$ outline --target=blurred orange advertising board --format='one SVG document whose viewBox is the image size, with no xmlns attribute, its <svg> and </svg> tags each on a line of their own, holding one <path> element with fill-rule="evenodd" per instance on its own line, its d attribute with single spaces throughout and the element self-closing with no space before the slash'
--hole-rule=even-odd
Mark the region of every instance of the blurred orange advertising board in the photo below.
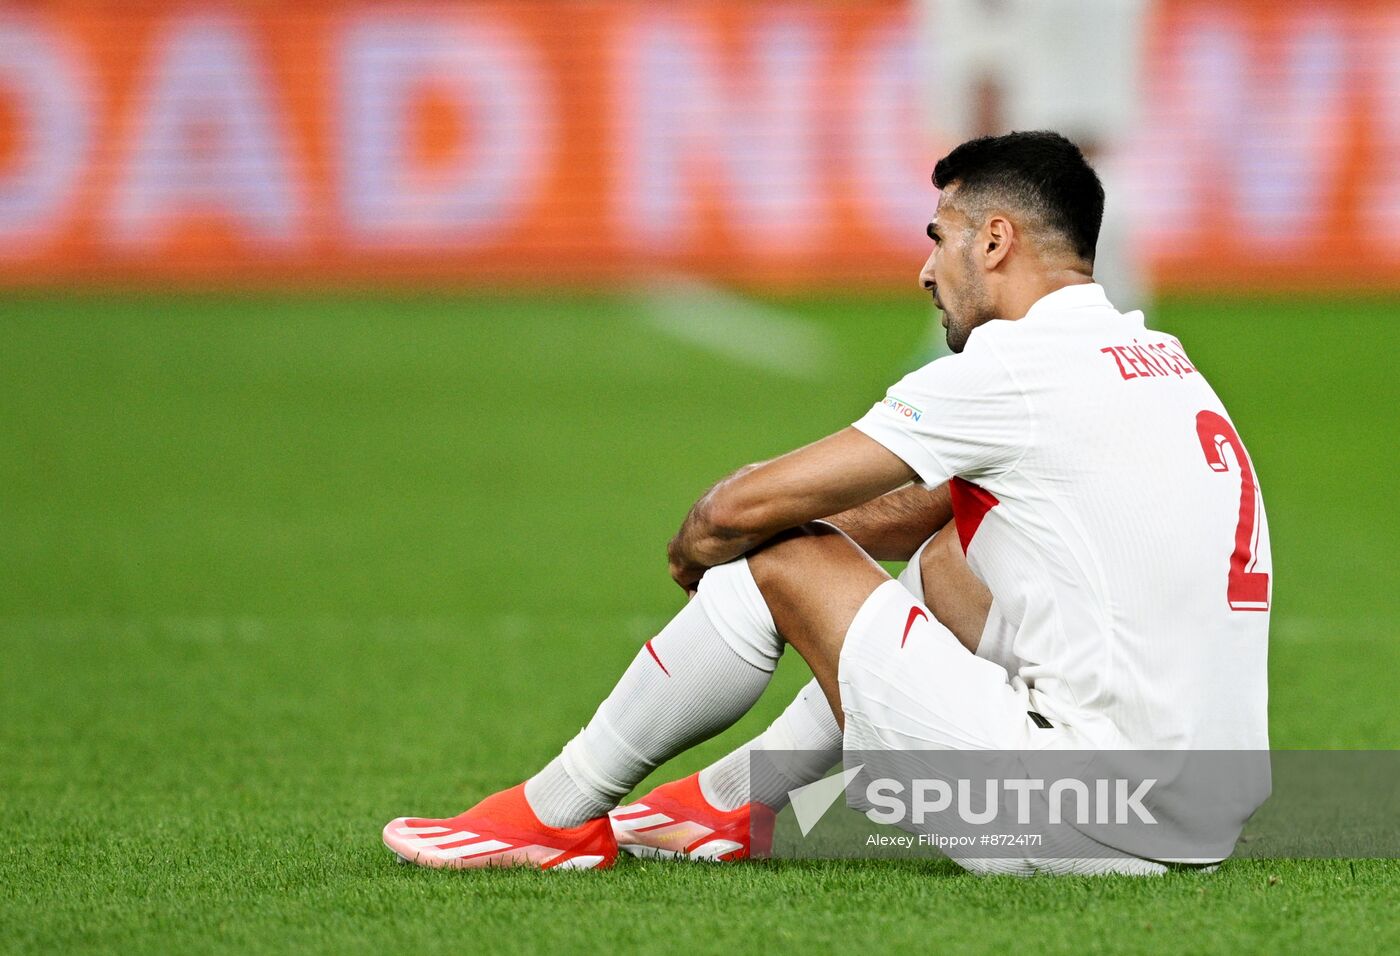
<svg viewBox="0 0 1400 956">
<path fill-rule="evenodd" d="M 921 231 L 935 200 L 928 178 L 934 159 L 952 143 L 936 134 L 938 98 L 920 79 L 918 35 L 910 2 L 550 2 L 60 2 L 0 3 L 0 284 L 15 285 L 106 281 L 256 283 L 420 281 L 595 284 L 666 269 L 761 286 L 910 283 L 927 247 Z M 1144 250 L 1159 280 L 1171 286 L 1367 285 L 1400 289 L 1400 4 L 1354 0 L 1275 5 L 1251 0 L 1164 0 L 1155 11 L 1144 69 L 1145 123 L 1124 152 Z"/>
</svg>

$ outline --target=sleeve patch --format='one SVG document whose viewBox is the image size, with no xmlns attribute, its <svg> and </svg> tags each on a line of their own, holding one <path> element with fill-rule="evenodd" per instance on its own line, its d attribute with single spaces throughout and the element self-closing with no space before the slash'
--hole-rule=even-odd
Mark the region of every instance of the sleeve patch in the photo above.
<svg viewBox="0 0 1400 956">
<path fill-rule="evenodd" d="M 922 410 L 892 395 L 887 395 L 880 403 L 898 415 L 916 422 L 921 421 L 923 414 Z"/>
</svg>

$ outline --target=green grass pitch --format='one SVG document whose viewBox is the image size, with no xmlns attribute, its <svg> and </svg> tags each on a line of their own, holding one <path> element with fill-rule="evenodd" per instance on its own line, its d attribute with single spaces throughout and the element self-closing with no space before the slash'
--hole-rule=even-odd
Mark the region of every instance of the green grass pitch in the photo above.
<svg viewBox="0 0 1400 956">
<path fill-rule="evenodd" d="M 629 861 L 603 874 L 443 873 L 396 866 L 377 838 L 381 824 L 399 813 L 449 814 L 533 771 L 583 722 L 637 647 L 680 603 L 665 573 L 664 545 L 692 498 L 728 469 L 816 438 L 855 419 L 916 356 L 930 315 L 920 297 L 777 301 L 837 345 L 846 360 L 818 377 L 747 368 L 657 331 L 638 298 L 557 296 L 7 295 L 0 319 L 0 951 L 145 952 L 629 951 L 670 945 L 696 951 L 913 949 L 1002 953 L 1400 951 L 1397 861 L 1235 861 L 1216 875 L 1176 874 L 1156 881 L 975 879 L 946 863 L 761 863 L 725 868 Z M 1273 743 L 1282 748 L 1396 748 L 1400 738 L 1393 686 L 1400 667 L 1400 593 L 1394 568 L 1396 356 L 1400 341 L 1393 300 L 1168 299 L 1152 321 L 1179 334 L 1224 398 L 1251 449 L 1267 498 L 1277 566 L 1271 697 Z M 691 771 L 771 720 L 804 678 L 790 654 L 768 694 L 740 726 L 659 771 L 655 780 Z"/>
</svg>

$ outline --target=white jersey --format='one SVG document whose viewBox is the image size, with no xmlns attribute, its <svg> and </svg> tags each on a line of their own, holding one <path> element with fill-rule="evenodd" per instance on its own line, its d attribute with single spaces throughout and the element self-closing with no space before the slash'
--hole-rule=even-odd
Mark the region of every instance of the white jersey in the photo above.
<svg viewBox="0 0 1400 956">
<path fill-rule="evenodd" d="M 1267 750 L 1266 661 L 1272 560 L 1263 506 L 1250 460 L 1220 401 L 1174 337 L 1145 328 L 1141 313 L 1118 314 L 1097 284 L 1065 287 L 1039 300 L 1020 321 L 991 321 L 973 331 L 962 354 L 941 358 L 903 378 L 855 427 L 901 457 L 930 487 L 951 479 L 957 529 L 971 567 L 993 594 L 994 612 L 977 655 L 996 661 L 1027 686 L 1037 712 L 1077 731 L 1087 747 L 1113 749 Z"/>
</svg>

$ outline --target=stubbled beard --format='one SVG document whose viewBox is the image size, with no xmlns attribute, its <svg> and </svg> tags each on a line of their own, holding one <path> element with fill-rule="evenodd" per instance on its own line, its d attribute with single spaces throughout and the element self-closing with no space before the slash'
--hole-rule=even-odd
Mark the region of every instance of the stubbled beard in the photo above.
<svg viewBox="0 0 1400 956">
<path fill-rule="evenodd" d="M 946 339 L 948 347 L 954 354 L 962 352 L 972 332 L 981 325 L 998 317 L 995 313 L 984 284 L 979 284 L 974 288 L 969 288 L 963 297 L 965 301 L 959 308 L 959 314 L 967 317 L 966 321 L 955 321 L 954 314 L 944 311 L 948 318 Z M 965 266 L 969 273 L 973 272 L 970 254 L 966 259 Z"/>
<path fill-rule="evenodd" d="M 948 315 L 948 325 L 945 338 L 950 351 L 955 354 L 961 353 L 965 347 L 967 341 L 974 330 L 987 322 L 997 318 L 988 304 L 982 304 L 979 308 L 965 310 L 973 313 L 970 321 L 956 321 L 952 315 Z"/>
<path fill-rule="evenodd" d="M 949 314 L 945 337 L 948 349 L 955 354 L 962 352 L 971 330 L 964 331 L 959 322 L 955 321 L 953 317 Z"/>
</svg>

